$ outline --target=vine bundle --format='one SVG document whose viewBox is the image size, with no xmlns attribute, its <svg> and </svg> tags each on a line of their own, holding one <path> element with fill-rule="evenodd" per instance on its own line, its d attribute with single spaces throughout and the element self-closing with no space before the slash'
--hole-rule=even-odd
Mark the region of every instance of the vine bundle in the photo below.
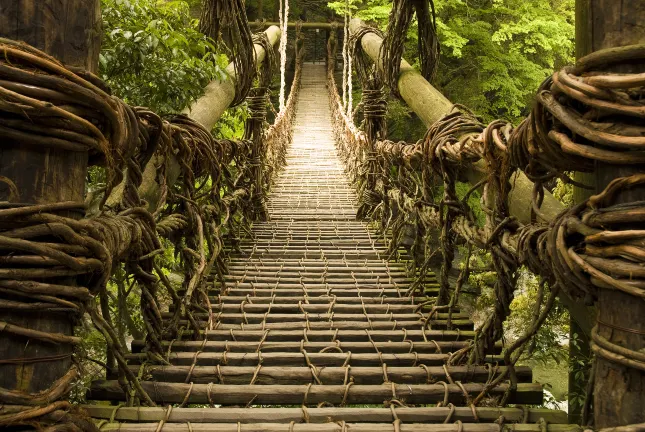
<svg viewBox="0 0 645 432">
<path fill-rule="evenodd" d="M 246 15 L 246 9 L 244 0 L 204 0 L 200 22 L 200 31 L 217 42 L 223 42 L 223 46 L 227 47 L 234 65 L 235 75 L 235 98 L 230 106 L 236 106 L 244 102 L 253 84 L 255 64 L 255 54 L 252 39 L 252 35 Z"/>
<path fill-rule="evenodd" d="M 382 47 L 383 69 L 384 80 L 393 93 L 398 96 L 398 80 L 401 62 L 403 58 L 405 42 L 412 20 L 416 16 L 418 27 L 418 49 L 421 73 L 429 82 L 433 79 L 439 62 L 440 48 L 437 34 L 435 9 L 433 0 L 394 0 L 390 14 L 388 27 Z"/>
<path fill-rule="evenodd" d="M 254 195 L 263 195 L 282 164 L 291 133 L 302 60 L 300 50 L 296 76 L 285 109 L 279 113 L 274 124 L 265 131 L 265 119 L 254 125 L 248 141 L 215 140 L 208 130 L 184 115 L 161 117 L 144 108 L 132 108 L 113 96 L 102 82 L 90 73 L 70 70 L 50 56 L 27 45 L 2 39 L 0 67 L 0 130 L 9 143 L 87 153 L 90 164 L 105 170 L 105 185 L 88 197 L 87 202 L 65 202 L 37 205 L 20 204 L 20 192 L 9 178 L 1 177 L 0 181 L 10 192 L 10 201 L 0 202 L 0 260 L 5 264 L 0 272 L 0 308 L 71 314 L 78 321 L 87 313 L 108 344 L 107 373 L 116 374 L 120 385 L 128 397 L 128 405 L 155 405 L 139 383 L 140 378 L 125 363 L 126 347 L 112 322 L 106 285 L 115 271 L 121 270 L 130 284 L 137 284 L 141 291 L 141 307 L 146 333 L 146 351 L 149 364 L 167 364 L 161 338 L 195 338 L 202 334 L 204 323 L 193 317 L 196 312 L 210 312 L 206 283 L 211 272 L 222 276 L 225 264 L 224 242 L 232 243 L 257 215 L 252 204 Z M 81 342 L 79 337 L 53 332 L 38 331 L 0 321 L 0 330 L 17 338 L 32 339 L 71 347 L 62 356 L 19 359 L 8 359 L 8 363 L 22 364 L 68 360 L 69 371 L 48 389 L 35 393 L 0 388 L 0 403 L 6 404 L 0 425 L 51 424 L 76 430 L 97 430 L 92 423 L 70 412 L 68 402 L 56 402 L 68 396 L 79 375 L 78 367 L 71 363 L 73 348 Z M 156 258 L 164 252 L 168 243 L 174 244 L 185 275 L 179 290 L 170 282 Z M 160 298 L 169 298 L 175 312 L 167 319 L 162 319 Z M 259 79 L 267 87 L 273 68 L 263 69 Z M 142 174 L 150 170 L 154 173 L 151 180 Z M 212 315 L 206 326 L 213 326 Z"/>
<path fill-rule="evenodd" d="M 440 293 L 426 321 L 439 312 L 453 313 L 462 287 L 470 273 L 469 260 L 473 247 L 490 251 L 496 275 L 494 310 L 477 332 L 474 345 L 454 353 L 450 363 L 481 363 L 503 336 L 503 322 L 508 318 L 521 265 L 542 277 L 530 330 L 504 351 L 508 369 L 491 381 L 489 388 L 510 379 L 509 393 L 516 387 L 515 364 L 549 314 L 560 291 L 590 304 L 597 300 L 599 289 L 618 290 L 643 300 L 645 283 L 639 269 L 645 256 L 640 238 L 645 229 L 642 223 L 642 202 L 621 204 L 620 195 L 630 189 L 644 187 L 645 178 L 641 173 L 616 179 L 601 192 L 548 222 L 540 209 L 548 182 L 556 177 L 570 183 L 569 170 L 592 171 L 596 162 L 633 166 L 642 164 L 642 120 L 643 76 L 610 72 L 623 63 L 644 58 L 645 49 L 640 45 L 596 52 L 553 74 L 538 90 L 538 101 L 530 116 L 517 127 L 499 120 L 487 125 L 464 107 L 459 106 L 430 128 L 425 137 L 416 143 L 392 142 L 372 130 L 382 130 L 372 111 L 382 102 L 374 103 L 374 76 L 361 72 L 365 118 L 361 131 L 354 125 L 337 92 L 330 92 L 338 146 L 362 200 L 360 216 L 380 222 L 382 233 L 391 233 L 390 253 L 403 248 L 409 251 L 420 282 L 431 268 L 440 266 Z M 639 332 L 616 324 L 600 322 L 592 333 L 592 349 L 598 356 L 625 367 L 645 370 L 644 355 L 609 341 L 609 331 Z M 517 171 L 522 170 L 534 183 L 533 222 L 521 223 L 509 211 L 509 197 Z M 395 89 L 401 55 L 392 56 L 391 34 L 398 24 L 392 19 L 383 47 L 384 72 L 381 78 Z M 456 186 L 467 168 L 481 160 L 487 172 L 462 198 L 457 195 Z M 454 290 L 448 279 L 459 242 L 468 245 L 468 253 Z M 354 39 L 357 70 L 373 71 L 360 49 L 360 37 L 375 30 L 364 27 Z M 480 188 L 483 220 L 477 218 L 468 198 Z M 336 89 L 332 72 L 328 74 L 329 89 Z M 485 396 L 485 390 L 474 402 L 479 404 Z M 409 294 L 422 287 L 418 282 Z"/>
</svg>

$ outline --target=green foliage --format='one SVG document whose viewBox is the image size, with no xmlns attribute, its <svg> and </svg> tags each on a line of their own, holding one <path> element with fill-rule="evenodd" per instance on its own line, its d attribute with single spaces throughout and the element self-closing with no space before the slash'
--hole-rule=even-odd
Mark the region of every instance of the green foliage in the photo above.
<svg viewBox="0 0 645 432">
<path fill-rule="evenodd" d="M 468 208 L 472 211 L 475 221 L 479 226 L 483 226 L 485 222 L 485 215 L 481 208 L 481 193 L 477 190 L 471 191 L 472 187 L 473 186 L 467 183 L 457 182 L 456 185 L 456 190 L 458 198 L 462 201 L 466 196 L 466 194 L 470 192 L 467 203 Z"/>
<path fill-rule="evenodd" d="M 354 15 L 354 12 L 359 9 L 360 0 L 350 0 L 346 3 L 347 2 L 343 0 L 341 1 L 335 1 L 327 3 L 327 7 L 331 9 L 335 13 L 340 16 L 344 16 L 347 6 L 349 6 L 350 15 Z M 389 7 L 388 12 L 389 14 Z"/>
<path fill-rule="evenodd" d="M 115 94 L 130 104 L 147 106 L 159 113 L 179 111 L 203 93 L 204 86 L 214 78 L 227 79 L 223 69 L 227 62 L 225 56 L 217 54 L 214 45 L 197 30 L 197 21 L 189 17 L 189 4 L 183 1 L 162 2 L 154 0 L 102 0 L 103 26 L 104 31 L 103 46 L 100 56 L 100 74 L 112 88 Z"/>
<path fill-rule="evenodd" d="M 553 70 L 573 61 L 574 37 L 574 0 L 434 0 L 437 13 L 438 32 L 442 48 L 442 59 L 435 83 L 450 100 L 468 106 L 485 119 L 504 118 L 515 121 L 526 115 L 538 86 Z M 391 0 L 353 0 L 355 15 L 384 29 L 388 22 Z M 416 29 L 412 26 L 406 48 L 407 57 L 414 58 L 416 53 Z M 336 12 L 341 11 L 345 2 L 338 1 L 327 4 Z"/>
<path fill-rule="evenodd" d="M 525 358 L 533 361 L 545 363 L 552 361 L 558 363 L 565 360 L 568 355 L 568 348 L 565 343 L 569 335 L 569 312 L 557 302 L 543 325 L 538 331 L 524 355 Z M 505 325 L 506 334 L 516 337 L 526 332 L 534 323 L 533 317 L 534 309 L 537 299 L 539 281 L 538 277 L 529 272 L 525 269 L 521 269 L 518 281 L 518 291 L 511 305 L 511 315 Z M 548 289 L 545 289 L 545 301 L 549 294 Z"/>
<path fill-rule="evenodd" d="M 444 50 L 438 83 L 451 100 L 465 104 L 488 120 L 499 117 L 516 121 L 527 113 L 538 85 L 556 68 L 572 61 L 574 30 L 573 22 L 574 0 L 496 0 L 490 1 L 436 0 L 439 19 L 439 33 Z"/>
<path fill-rule="evenodd" d="M 574 203 L 574 198 L 573 194 L 574 188 L 572 184 L 566 183 L 559 179 L 557 179 L 555 188 L 553 189 L 553 193 L 554 197 L 560 201 L 565 207 L 571 207 Z"/>
<path fill-rule="evenodd" d="M 81 338 L 81 344 L 77 346 L 75 353 L 76 357 L 80 360 L 78 365 L 80 369 L 80 379 L 75 382 L 70 395 L 70 400 L 75 403 L 86 403 L 85 396 L 86 392 L 93 380 L 105 378 L 105 370 L 100 364 L 106 362 L 106 345 L 105 340 L 98 330 L 92 324 L 87 314 L 78 326 L 74 330 L 74 335 Z"/>
<path fill-rule="evenodd" d="M 245 105 L 236 107 L 230 108 L 224 112 L 222 116 L 216 124 L 212 133 L 218 138 L 223 139 L 240 139 L 243 137 L 245 128 L 245 122 L 248 116 L 248 112 Z"/>
</svg>

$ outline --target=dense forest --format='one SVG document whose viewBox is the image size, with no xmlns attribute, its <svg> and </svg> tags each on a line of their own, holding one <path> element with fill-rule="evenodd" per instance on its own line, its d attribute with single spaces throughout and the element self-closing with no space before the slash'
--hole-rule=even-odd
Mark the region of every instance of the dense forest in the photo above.
<svg viewBox="0 0 645 432">
<path fill-rule="evenodd" d="M 486 121 L 501 118 L 516 122 L 529 112 L 536 89 L 552 71 L 573 60 L 574 42 L 574 0 L 436 0 L 435 5 L 441 56 L 434 84 L 452 101 L 467 106 Z M 227 49 L 200 33 L 198 20 L 200 5 L 198 1 L 120 0 L 102 0 L 103 38 L 99 72 L 116 95 L 133 105 L 147 106 L 160 113 L 177 112 L 201 95 L 204 87 L 209 81 L 227 79 L 224 70 L 229 61 Z M 566 383 L 569 329 L 569 317 L 564 307 L 556 306 L 551 316 L 534 341 L 526 356 L 533 366 L 542 365 L 536 372 L 537 378 L 551 383 L 558 399 L 566 398 Z M 392 3 L 386 0 L 357 0 L 328 2 L 321 0 L 291 1 L 290 20 L 343 23 L 346 6 L 351 14 L 385 30 Z M 140 314 L 137 287 L 117 272 L 109 285 L 113 318 L 124 344 L 145 332 Z M 423 136 L 426 128 L 406 106 L 394 97 L 390 97 L 388 105 L 388 125 L 390 138 L 413 141 Z M 513 305 L 513 314 L 507 324 L 509 339 L 523 332 L 530 322 L 531 307 L 538 288 L 538 279 L 525 270 L 522 275 L 521 289 Z M 104 341 L 88 322 L 83 331 L 86 382 L 104 373 L 105 358 Z M 494 272 L 481 271 L 470 277 L 471 296 L 466 296 L 464 305 L 476 316 L 491 308 Z M 228 138 L 242 136 L 247 112 L 244 105 L 228 110 L 213 132 L 217 137 Z M 278 21 L 278 0 L 246 0 L 248 20 Z M 161 266 L 169 281 L 182 280 L 174 274 L 182 269 L 171 244 L 167 243 Z M 413 24 L 405 48 L 405 57 L 413 63 L 417 57 L 416 28 Z M 490 258 L 484 251 L 471 258 L 473 267 L 484 269 L 490 265 Z M 560 185 L 556 188 L 557 196 L 564 200 L 570 199 L 570 191 Z M 354 100 L 360 100 L 360 85 L 354 88 Z M 76 394 L 81 400 L 85 389 L 79 388 Z M 100 182 L 100 175 L 94 173 L 93 182 Z M 463 184 L 460 189 L 463 196 L 468 188 Z M 279 80 L 274 80 L 273 89 L 279 88 Z M 585 395 L 570 395 L 579 401 Z"/>
</svg>

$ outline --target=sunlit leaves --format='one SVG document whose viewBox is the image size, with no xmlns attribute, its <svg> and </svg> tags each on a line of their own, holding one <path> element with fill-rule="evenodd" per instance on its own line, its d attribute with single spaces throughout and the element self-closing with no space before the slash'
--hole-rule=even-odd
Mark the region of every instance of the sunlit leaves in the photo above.
<svg viewBox="0 0 645 432">
<path fill-rule="evenodd" d="M 189 16 L 189 4 L 183 1 L 159 2 L 152 0 L 102 0 L 103 24 L 104 33 L 102 49 L 100 56 L 100 73 L 112 88 L 115 94 L 131 104 L 147 106 L 158 112 L 168 112 L 179 111 L 202 94 L 204 86 L 212 79 L 226 79 L 222 68 L 226 63 L 225 58 L 217 53 L 213 44 L 197 30 L 197 22 Z"/>
<path fill-rule="evenodd" d="M 442 59 L 436 83 L 451 101 L 467 105 L 487 120 L 499 117 L 516 121 L 527 114 L 536 90 L 541 82 L 555 69 L 572 61 L 574 30 L 574 0 L 434 0 L 437 16 L 438 32 L 442 48 Z M 387 27 L 391 0 L 356 0 L 351 3 L 357 8 L 355 15 L 365 20 L 377 23 L 382 30 Z M 410 58 L 415 57 L 416 43 L 416 34 L 409 34 L 406 50 Z M 344 1 L 328 3 L 335 10 L 342 11 Z"/>
</svg>

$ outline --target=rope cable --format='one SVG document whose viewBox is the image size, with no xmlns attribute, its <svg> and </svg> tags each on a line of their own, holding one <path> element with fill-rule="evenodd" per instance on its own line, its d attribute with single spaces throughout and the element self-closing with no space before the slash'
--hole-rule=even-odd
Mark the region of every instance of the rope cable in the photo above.
<svg viewBox="0 0 645 432">
<path fill-rule="evenodd" d="M 289 0 L 284 0 L 284 7 L 282 0 L 280 0 L 280 18 L 281 36 L 279 49 L 280 51 L 280 62 L 281 84 L 279 98 L 279 108 L 282 113 L 286 106 L 285 104 L 286 82 L 285 76 L 286 74 L 286 55 L 288 39 L 288 28 L 289 6 Z"/>
</svg>

